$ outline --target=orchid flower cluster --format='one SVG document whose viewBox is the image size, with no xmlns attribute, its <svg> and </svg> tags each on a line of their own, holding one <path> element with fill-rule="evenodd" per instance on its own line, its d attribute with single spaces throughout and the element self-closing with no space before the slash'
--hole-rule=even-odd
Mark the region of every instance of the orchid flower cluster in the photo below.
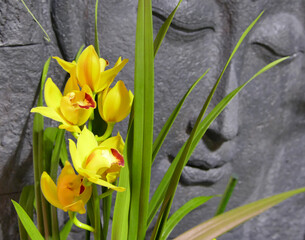
<svg viewBox="0 0 305 240">
<path fill-rule="evenodd" d="M 59 128 L 64 129 L 72 133 L 77 139 L 77 144 L 69 138 L 69 148 L 74 168 L 78 174 L 77 175 L 71 165 L 67 160 L 58 178 L 57 182 L 57 186 L 48 174 L 44 171 L 41 177 L 41 190 L 45 197 L 52 205 L 65 211 L 77 212 L 81 214 L 86 212 L 85 206 L 92 194 L 92 183 L 97 184 L 122 193 L 125 189 L 114 184 L 120 174 L 120 170 L 124 165 L 123 151 L 124 147 L 124 142 L 119 132 L 116 136 L 110 137 L 113 129 L 114 124 L 121 121 L 129 115 L 133 99 L 133 95 L 131 91 L 127 89 L 121 80 L 116 83 L 113 88 L 110 87 L 116 76 L 123 68 L 129 60 L 119 58 L 113 68 L 104 70 L 109 64 L 107 60 L 99 58 L 93 46 L 91 44 L 82 52 L 77 61 L 68 62 L 58 57 L 54 57 L 62 68 L 69 73 L 70 77 L 65 86 L 63 95 L 50 77 L 45 83 L 44 97 L 47 107 L 35 107 L 31 111 L 60 122 Z M 97 106 L 101 117 L 107 124 L 107 130 L 103 136 L 95 136 L 90 130 L 90 124 L 86 128 L 86 122 L 90 122 L 94 116 L 94 110 Z"/>
</svg>

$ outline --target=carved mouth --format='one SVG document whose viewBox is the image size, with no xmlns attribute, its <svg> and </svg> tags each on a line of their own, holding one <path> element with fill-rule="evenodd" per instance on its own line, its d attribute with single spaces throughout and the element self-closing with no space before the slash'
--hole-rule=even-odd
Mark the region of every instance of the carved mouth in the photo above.
<svg viewBox="0 0 305 240">
<path fill-rule="evenodd" d="M 199 185 L 208 186 L 212 185 L 216 183 L 222 178 L 225 173 L 229 171 L 230 167 L 230 164 L 227 164 L 227 161 L 224 161 L 218 165 L 212 166 L 210 164 L 203 160 L 195 159 L 190 159 L 186 166 L 184 168 L 181 175 L 180 182 L 181 184 L 186 185 Z M 174 159 L 174 155 L 168 155 L 168 158 L 171 163 Z"/>
</svg>

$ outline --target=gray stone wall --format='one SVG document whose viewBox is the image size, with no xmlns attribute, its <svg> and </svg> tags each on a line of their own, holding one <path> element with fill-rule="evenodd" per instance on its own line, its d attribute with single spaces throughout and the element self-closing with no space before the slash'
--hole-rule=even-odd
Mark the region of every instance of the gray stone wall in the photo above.
<svg viewBox="0 0 305 240">
<path fill-rule="evenodd" d="M 221 194 L 233 172 L 239 176 L 239 182 L 228 208 L 232 208 L 277 193 L 304 186 L 305 182 L 305 166 L 304 162 L 305 144 L 305 86 L 304 82 L 305 64 L 304 54 L 305 48 L 305 0 L 230 0 L 184 0 L 160 49 L 155 62 L 155 89 L 156 93 L 155 116 L 156 136 L 172 110 L 188 88 L 207 68 L 212 68 L 185 104 L 153 167 L 152 186 L 154 190 L 174 156 L 187 138 L 202 105 L 241 34 L 261 11 L 265 10 L 264 15 L 245 40 L 229 67 L 210 106 L 215 106 L 225 95 L 244 82 L 266 64 L 280 57 L 290 55 L 290 59 L 256 79 L 236 98 L 212 125 L 192 156 L 183 174 L 173 205 L 174 210 L 193 197 L 203 195 Z M 25 1 L 50 36 L 51 42 L 45 41 L 43 33 L 19 0 L 0 0 L 0 121 L 1 125 L 0 164 L 0 201 L 2 212 L 0 216 L 0 239 L 18 239 L 17 219 L 10 200 L 19 198 L 22 187 L 33 182 L 31 143 L 32 115 L 28 112 L 35 104 L 42 67 L 49 56 L 58 56 L 71 61 L 82 44 L 94 44 L 94 1 L 74 0 L 37 0 Z M 133 0 L 99 1 L 99 35 L 102 56 L 113 65 L 118 57 L 128 58 L 129 62 L 119 76 L 132 90 L 137 1 Z M 249 240 L 274 239 L 303 240 L 305 230 L 305 195 L 300 195 L 272 209 L 219 239 L 229 240 L 238 239 Z M 218 201 L 211 202 L 188 215 L 173 233 L 173 237 L 206 219 L 213 217 Z M 153 0 L 154 35 L 178 1 L 167 1 Z M 49 75 L 61 88 L 65 81 L 65 72 L 52 60 Z M 82 239 L 82 235 L 75 234 L 70 239 Z M 125 122 L 118 125 L 116 130 L 124 129 Z"/>
</svg>

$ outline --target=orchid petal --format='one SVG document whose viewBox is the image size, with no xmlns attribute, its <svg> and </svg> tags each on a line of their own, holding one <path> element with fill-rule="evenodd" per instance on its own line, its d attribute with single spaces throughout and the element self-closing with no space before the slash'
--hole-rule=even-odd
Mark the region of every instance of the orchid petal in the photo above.
<svg viewBox="0 0 305 240">
<path fill-rule="evenodd" d="M 41 189 L 43 194 L 47 200 L 49 202 L 54 206 L 58 208 L 63 209 L 63 207 L 59 200 L 57 196 L 57 188 L 54 182 L 49 175 L 45 172 L 44 171 L 41 177 L 41 183 L 40 181 L 41 186 Z"/>
<path fill-rule="evenodd" d="M 116 149 L 122 154 L 125 146 L 124 142 L 119 132 L 118 132 L 117 136 L 111 137 L 104 141 L 98 146 L 101 147 L 112 149 Z"/>
<path fill-rule="evenodd" d="M 119 59 L 113 68 L 107 70 L 103 72 L 101 72 L 100 77 L 100 78 L 97 85 L 96 86 L 96 91 L 97 93 L 100 92 L 106 88 L 110 86 L 116 76 L 123 68 L 127 63 L 128 61 L 128 59 L 124 59 L 122 62 L 119 57 Z"/>
<path fill-rule="evenodd" d="M 57 60 L 58 64 L 67 72 L 71 74 L 71 72 L 72 74 L 74 70 L 75 72 L 76 65 L 75 61 L 71 62 L 66 61 L 58 57 L 52 57 L 52 58 Z"/>
<path fill-rule="evenodd" d="M 70 77 L 67 82 L 65 86 L 64 93 L 64 95 L 66 95 L 70 92 L 75 91 L 80 91 L 80 89 L 77 83 L 77 79 L 74 77 Z"/>
<path fill-rule="evenodd" d="M 80 155 L 81 159 L 87 159 L 87 158 L 93 150 L 94 149 L 98 146 L 98 144 L 93 133 L 86 128 L 86 126 L 85 126 L 79 137 L 77 141 L 77 149 Z"/>
<path fill-rule="evenodd" d="M 100 74 L 100 61 L 98 56 L 93 46 L 91 45 L 90 45 L 82 52 L 78 60 L 76 71 L 78 80 L 81 87 L 86 84 L 94 91 L 96 91 L 94 87 L 96 82 L 98 82 Z"/>
<path fill-rule="evenodd" d="M 76 145 L 70 138 L 69 141 L 69 149 L 72 161 L 75 168 L 78 173 L 79 173 L 79 170 L 77 170 L 82 168 L 83 161 L 81 160 L 83 160 L 80 156 L 76 147 Z"/>
<path fill-rule="evenodd" d="M 62 96 L 61 92 L 60 91 L 56 85 L 54 83 L 51 78 L 48 78 L 46 82 L 45 87 L 44 93 L 45 101 L 48 107 L 52 108 L 56 111 L 59 111 L 60 103 Z"/>
<path fill-rule="evenodd" d="M 38 113 L 44 116 L 52 119 L 59 122 L 66 123 L 66 120 L 62 117 L 61 116 L 61 115 L 52 108 L 48 107 L 36 107 L 31 109 L 31 112 L 36 113 Z"/>
<path fill-rule="evenodd" d="M 119 192 L 122 192 L 126 190 L 126 189 L 122 187 L 118 187 L 112 184 L 108 183 L 108 182 L 101 179 L 92 178 L 88 178 L 89 181 L 94 183 L 105 187 L 110 188 Z"/>
</svg>

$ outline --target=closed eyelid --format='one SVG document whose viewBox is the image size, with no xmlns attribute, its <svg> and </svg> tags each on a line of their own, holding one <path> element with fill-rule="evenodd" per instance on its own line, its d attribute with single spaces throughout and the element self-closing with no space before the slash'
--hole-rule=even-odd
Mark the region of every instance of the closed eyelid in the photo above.
<svg viewBox="0 0 305 240">
<path fill-rule="evenodd" d="M 285 13 L 280 13 L 276 15 L 269 16 L 261 21 L 261 22 L 254 31 L 250 38 L 250 42 L 254 45 L 262 47 L 269 51 L 272 54 L 276 56 L 290 56 L 300 52 L 300 53 L 304 53 L 305 47 L 305 40 L 304 29 L 301 23 L 295 16 Z"/>
</svg>

